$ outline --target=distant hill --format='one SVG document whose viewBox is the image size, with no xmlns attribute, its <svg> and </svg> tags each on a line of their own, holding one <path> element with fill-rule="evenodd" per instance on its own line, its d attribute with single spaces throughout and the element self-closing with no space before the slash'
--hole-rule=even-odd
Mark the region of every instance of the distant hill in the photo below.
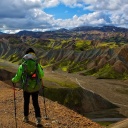
<svg viewBox="0 0 128 128">
<path fill-rule="evenodd" d="M 95 27 L 89 26 L 80 26 L 82 27 L 77 27 L 72 29 L 72 31 L 95 31 L 93 30 L 104 32 L 128 32 L 128 29 L 119 27 L 111 26 Z"/>
<path fill-rule="evenodd" d="M 29 36 L 38 37 L 36 38 L 41 37 L 39 36 L 43 33 L 41 32 L 37 32 L 29 31 L 23 30 L 25 31 L 21 31 L 17 33 L 16 34 L 16 35 L 21 36 Z"/>
<path fill-rule="evenodd" d="M 38 37 L 44 34 L 50 33 L 54 33 L 52 34 L 57 33 L 70 33 L 84 31 L 84 32 L 93 31 L 109 32 L 128 32 L 128 29 L 119 27 L 111 26 L 96 27 L 88 26 L 83 26 L 79 27 L 76 27 L 72 29 L 67 30 L 67 29 L 64 28 L 52 31 L 39 32 L 27 31 L 23 30 L 25 31 L 21 31 L 15 34 L 22 36 L 24 35 L 29 36 L 38 36 Z"/>
<path fill-rule="evenodd" d="M 119 41 L 121 42 L 123 39 L 123 42 L 127 42 L 128 40 L 128 29 L 124 28 L 117 27 L 113 26 L 94 27 L 88 26 L 80 26 L 82 27 L 78 27 L 71 29 L 68 30 L 63 28 L 58 30 L 51 31 L 39 32 L 25 31 L 21 31 L 17 33 L 16 34 L 16 35 L 21 36 L 30 36 L 36 38 L 42 38 L 49 39 L 49 38 L 57 40 L 55 39 L 67 39 L 71 38 L 74 39 L 78 38 L 86 40 L 104 40 L 108 42 L 110 41 L 114 41 L 118 42 Z"/>
</svg>

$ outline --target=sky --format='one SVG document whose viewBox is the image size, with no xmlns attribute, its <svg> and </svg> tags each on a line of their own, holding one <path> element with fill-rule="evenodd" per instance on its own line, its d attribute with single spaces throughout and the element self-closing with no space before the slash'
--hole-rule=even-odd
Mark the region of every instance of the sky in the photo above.
<svg viewBox="0 0 128 128">
<path fill-rule="evenodd" d="M 114 26 L 128 28 L 128 0 L 1 0 L 0 3 L 0 30 L 1 32 L 10 33 L 15 33 L 23 30 L 32 31 L 46 31 L 58 29 L 63 28 L 69 29 L 80 26 L 97 26 L 112 25 Z"/>
</svg>

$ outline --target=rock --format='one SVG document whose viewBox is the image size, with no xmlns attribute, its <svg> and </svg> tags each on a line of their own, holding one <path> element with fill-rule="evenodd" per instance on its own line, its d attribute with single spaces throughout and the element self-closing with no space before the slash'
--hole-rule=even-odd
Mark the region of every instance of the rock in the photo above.
<svg viewBox="0 0 128 128">
<path fill-rule="evenodd" d="M 113 67 L 113 69 L 119 73 L 122 73 L 128 70 L 127 69 L 126 67 L 122 61 L 118 60 L 119 61 L 116 61 L 112 67 Z"/>
</svg>

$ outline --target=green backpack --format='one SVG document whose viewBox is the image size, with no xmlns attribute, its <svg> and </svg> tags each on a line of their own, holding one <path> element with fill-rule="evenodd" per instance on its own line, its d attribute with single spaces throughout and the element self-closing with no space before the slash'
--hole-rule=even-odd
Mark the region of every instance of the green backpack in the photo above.
<svg viewBox="0 0 128 128">
<path fill-rule="evenodd" d="M 23 69 L 22 78 L 22 84 L 23 90 L 25 90 L 29 92 L 38 91 L 40 87 L 41 83 L 41 80 L 39 79 L 38 66 L 38 62 L 36 60 L 30 59 L 26 59 L 28 60 L 24 60 L 24 62 L 22 64 Z"/>
</svg>

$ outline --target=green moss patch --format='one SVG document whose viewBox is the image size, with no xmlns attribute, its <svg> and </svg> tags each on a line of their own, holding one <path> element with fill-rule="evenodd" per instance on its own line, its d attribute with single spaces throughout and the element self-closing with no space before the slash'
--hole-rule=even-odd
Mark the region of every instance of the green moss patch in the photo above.
<svg viewBox="0 0 128 128">
<path fill-rule="evenodd" d="M 62 78 L 57 77 L 59 78 L 52 78 L 48 77 L 50 78 L 44 77 L 44 80 L 51 82 L 58 85 L 62 87 L 69 88 L 75 88 L 79 86 L 74 82 L 68 79 Z"/>
<path fill-rule="evenodd" d="M 108 126 L 112 124 L 117 122 L 112 121 L 114 122 L 110 121 L 112 122 L 106 122 L 108 121 L 104 122 L 96 122 L 102 126 L 106 127 L 110 127 Z"/>
<path fill-rule="evenodd" d="M 125 76 L 126 73 L 122 73 L 122 74 L 117 72 L 113 69 L 111 65 L 107 64 L 102 68 L 101 69 L 100 68 L 98 72 L 93 75 L 98 77 L 96 78 L 100 78 L 103 79 L 101 78 L 106 79 L 104 78 L 109 79 L 122 79 L 126 78 L 126 74 Z"/>
<path fill-rule="evenodd" d="M 90 45 L 91 45 L 91 41 L 89 40 L 79 40 L 81 39 L 77 40 L 75 44 L 75 48 L 76 50 L 80 50 L 83 51 L 91 48 Z"/>
<path fill-rule="evenodd" d="M 101 42 L 103 43 L 99 43 L 97 46 L 97 48 L 108 47 L 112 49 L 115 48 L 119 47 L 118 46 L 115 42 L 108 42 L 110 43 L 106 42 Z"/>
<path fill-rule="evenodd" d="M 94 68 L 86 70 L 83 74 L 82 72 L 81 75 L 93 75 L 96 71 L 96 69 Z"/>
</svg>

